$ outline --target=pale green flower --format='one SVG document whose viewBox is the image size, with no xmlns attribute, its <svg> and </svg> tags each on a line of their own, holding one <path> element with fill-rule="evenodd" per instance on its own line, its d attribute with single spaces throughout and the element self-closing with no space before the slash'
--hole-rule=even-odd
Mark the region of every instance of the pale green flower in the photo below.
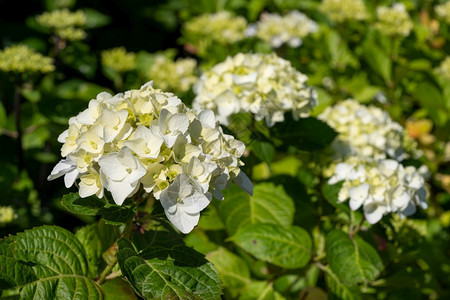
<svg viewBox="0 0 450 300">
<path fill-rule="evenodd" d="M 247 27 L 247 22 L 245 18 L 240 16 L 233 16 L 230 12 L 224 11 L 223 11 L 212 14 L 205 14 L 188 21 L 184 26 L 184 32 L 188 42 L 193 44 L 197 48 L 200 53 L 204 53 L 211 43 L 218 43 L 224 45 L 232 44 L 245 38 L 245 31 Z"/>
<path fill-rule="evenodd" d="M 196 96 L 193 103 L 193 108 L 212 109 L 221 123 L 228 125 L 230 116 L 235 113 L 244 112 L 252 112 L 257 120 L 265 119 L 268 126 L 272 126 L 277 122 L 284 122 L 284 113 L 290 111 L 294 118 L 304 117 L 308 116 L 310 111 L 317 104 L 317 95 L 314 89 L 306 84 L 308 77 L 295 69 L 290 62 L 279 57 L 274 54 L 249 54 L 239 53 L 233 57 L 229 57 L 223 62 L 216 65 L 208 71 L 202 74 L 199 81 L 195 84 L 194 89 Z"/>
<path fill-rule="evenodd" d="M 450 56 L 447 56 L 436 69 L 435 68 L 436 73 L 440 74 L 445 79 L 450 81 Z"/>
<path fill-rule="evenodd" d="M 86 26 L 86 18 L 85 14 L 81 10 L 74 12 L 72 12 L 67 9 L 62 9 L 50 12 L 46 12 L 36 17 L 36 21 L 42 26 L 50 29 L 63 39 L 70 40 L 74 41 L 84 39 L 86 36 L 86 32 L 82 29 L 77 27 Z"/>
<path fill-rule="evenodd" d="M 399 160 L 405 159 L 406 153 L 402 146 L 403 144 L 403 129 L 401 125 L 393 121 L 386 111 L 374 106 L 365 106 L 352 99 L 348 99 L 337 104 L 331 107 L 327 107 L 318 117 L 337 131 L 339 135 L 332 145 L 335 151 L 336 158 L 344 158 L 349 156 L 356 155 L 373 159 L 378 159 L 393 158 Z"/>
<path fill-rule="evenodd" d="M 0 206 L 0 227 L 3 227 L 12 222 L 17 218 L 17 215 L 14 210 L 11 206 Z"/>
<path fill-rule="evenodd" d="M 383 34 L 391 36 L 395 35 L 404 36 L 408 36 L 410 32 L 413 27 L 413 24 L 407 11 L 402 3 L 396 3 L 389 7 L 383 6 L 377 7 L 376 13 L 377 17 L 377 21 L 375 27 Z"/>
<path fill-rule="evenodd" d="M 276 14 L 265 13 L 261 15 L 260 21 L 255 25 L 247 30 L 247 35 L 255 35 L 259 38 L 271 44 L 275 49 L 286 43 L 291 47 L 299 47 L 302 43 L 302 39 L 309 34 L 317 31 L 318 27 L 316 23 L 310 19 L 304 14 L 298 11 L 294 10 L 283 16 Z"/>
<path fill-rule="evenodd" d="M 450 24 L 450 1 L 445 2 L 445 3 L 435 6 L 435 11 L 437 15 L 440 19 L 443 19 L 446 23 Z"/>
<path fill-rule="evenodd" d="M 347 20 L 365 20 L 368 16 L 363 0 L 323 0 L 319 8 L 322 12 L 326 14 L 330 19 L 336 22 L 340 23 Z"/>
<path fill-rule="evenodd" d="M 154 63 L 151 67 L 148 74 L 149 78 L 153 81 L 155 86 L 161 89 L 176 92 L 185 92 L 191 89 L 192 85 L 196 82 L 198 78 L 195 74 L 197 64 L 195 59 L 187 58 L 180 58 L 175 61 L 169 59 L 163 55 L 157 55 Z"/>
<path fill-rule="evenodd" d="M 28 72 L 35 73 L 47 73 L 53 71 L 55 68 L 53 64 L 53 59 L 49 57 L 44 56 L 41 54 L 24 45 L 16 45 L 3 49 L 5 50 L 0 51 L 0 70 L 6 72 L 15 72 L 24 73 Z"/>
<path fill-rule="evenodd" d="M 124 47 L 119 47 L 111 49 L 102 51 L 101 56 L 102 64 L 107 67 L 111 68 L 117 72 L 124 72 L 133 70 L 136 66 L 136 57 L 135 53 L 129 52 L 128 53 Z"/>
</svg>

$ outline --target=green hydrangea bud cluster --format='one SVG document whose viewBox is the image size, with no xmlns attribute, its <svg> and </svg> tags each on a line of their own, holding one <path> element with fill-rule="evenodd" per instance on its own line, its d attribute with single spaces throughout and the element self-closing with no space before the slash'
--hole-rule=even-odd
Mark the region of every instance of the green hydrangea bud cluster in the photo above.
<svg viewBox="0 0 450 300">
<path fill-rule="evenodd" d="M 450 81 L 450 56 L 447 56 L 436 69 L 435 71 L 445 79 Z"/>
<path fill-rule="evenodd" d="M 200 53 L 204 52 L 208 48 L 209 44 L 215 42 L 224 45 L 232 44 L 245 38 L 245 33 L 247 26 L 247 22 L 245 18 L 240 16 L 235 16 L 225 10 L 214 14 L 205 14 L 198 17 L 194 18 L 186 23 L 184 28 L 186 37 L 189 37 L 189 42 L 193 44 L 197 48 Z"/>
<path fill-rule="evenodd" d="M 192 86 L 198 79 L 195 73 L 197 65 L 196 60 L 189 58 L 180 58 L 175 61 L 169 59 L 163 55 L 157 55 L 154 63 L 150 69 L 148 75 L 153 81 L 155 86 L 161 89 L 176 92 L 185 92 L 191 89 Z"/>
<path fill-rule="evenodd" d="M 17 218 L 17 215 L 14 210 L 11 206 L 0 206 L 0 227 L 3 227 L 12 222 Z"/>
<path fill-rule="evenodd" d="M 5 50 L 0 51 L 0 70 L 5 72 L 30 73 L 47 73 L 53 71 L 55 68 L 53 64 L 53 59 L 49 57 L 44 56 L 37 52 L 24 45 L 16 45 L 3 49 Z"/>
<path fill-rule="evenodd" d="M 403 141 L 403 129 L 401 125 L 393 121 L 386 111 L 374 106 L 365 106 L 352 99 L 348 99 L 337 104 L 331 107 L 328 107 L 317 117 L 326 122 L 340 134 L 333 144 L 333 147 L 337 158 L 343 158 L 355 155 L 365 157 L 371 157 L 375 159 L 384 159 L 389 157 L 399 160 L 405 159 L 406 153 L 402 147 Z"/>
<path fill-rule="evenodd" d="M 276 14 L 265 13 L 261 15 L 260 21 L 255 25 L 249 27 L 247 31 L 247 35 L 251 36 L 255 35 L 259 38 L 271 44 L 272 47 L 277 48 L 286 43 L 291 47 L 299 47 L 302 43 L 302 39 L 309 34 L 317 31 L 318 27 L 316 23 L 310 19 L 304 14 L 296 10 L 294 10 L 283 16 Z"/>
<path fill-rule="evenodd" d="M 400 3 L 395 3 L 392 7 L 388 7 L 384 6 L 377 7 L 376 13 L 378 22 L 376 22 L 375 27 L 382 33 L 386 35 L 393 36 L 408 36 L 410 32 L 413 27 L 413 22 L 412 22 L 408 13 L 405 8 L 404 4 Z"/>
<path fill-rule="evenodd" d="M 343 22 L 347 20 L 362 20 L 366 19 L 368 15 L 363 0 L 323 0 L 319 8 L 321 11 L 327 15 L 329 19 L 339 23 Z"/>
<path fill-rule="evenodd" d="M 83 29 L 79 28 L 86 25 L 87 20 L 85 14 L 80 10 L 72 12 L 67 9 L 63 9 L 50 12 L 46 12 L 36 17 L 36 21 L 43 27 L 51 29 L 54 33 L 63 39 L 73 41 L 81 40 L 86 37 L 86 33 Z"/>
<path fill-rule="evenodd" d="M 274 54 L 249 54 L 239 53 L 233 57 L 229 57 L 223 62 L 216 65 L 208 71 L 201 75 L 200 80 L 194 85 L 194 92 L 196 96 L 192 106 L 197 109 L 208 109 L 213 110 L 222 124 L 228 125 L 230 115 L 241 112 L 249 112 L 254 114 L 256 120 L 265 119 L 268 126 L 272 126 L 277 122 L 284 122 L 284 113 L 290 111 L 294 118 L 307 117 L 310 111 L 317 103 L 317 94 L 314 89 L 306 84 L 308 77 L 295 69 L 290 62 L 281 58 Z"/>
<path fill-rule="evenodd" d="M 124 47 L 118 47 L 112 49 L 101 51 L 101 60 L 103 65 L 112 69 L 118 72 L 124 72 L 133 70 L 136 66 L 136 57 L 135 53 L 129 52 L 128 53 Z"/>
<path fill-rule="evenodd" d="M 445 3 L 435 6 L 435 11 L 438 17 L 443 20 L 447 23 L 450 24 L 450 1 L 445 2 Z"/>
</svg>

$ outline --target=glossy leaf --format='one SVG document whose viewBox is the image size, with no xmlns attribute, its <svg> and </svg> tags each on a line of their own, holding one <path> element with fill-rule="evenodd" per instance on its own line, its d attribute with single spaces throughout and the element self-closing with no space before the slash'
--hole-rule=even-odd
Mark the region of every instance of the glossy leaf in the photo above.
<svg viewBox="0 0 450 300">
<path fill-rule="evenodd" d="M 100 208 L 104 207 L 105 203 L 104 201 L 94 196 L 86 198 L 81 198 L 78 193 L 71 193 L 63 196 L 61 203 L 68 211 L 77 214 L 94 216 L 97 215 Z"/>
<path fill-rule="evenodd" d="M 129 241 L 121 238 L 118 242 L 118 261 L 123 274 L 139 293 L 145 298 L 158 299 L 220 299 L 221 291 L 221 285 L 217 271 L 213 267 L 203 256 L 191 248 L 184 246 L 176 246 L 169 248 L 156 246 L 144 250 L 138 254 Z"/>
<path fill-rule="evenodd" d="M 269 223 L 278 224 L 284 226 L 288 226 L 292 224 L 295 209 L 293 201 L 286 193 L 281 185 L 275 185 L 272 183 L 264 183 L 260 184 L 256 184 L 254 188 L 254 195 L 250 196 L 243 190 L 235 186 L 223 191 L 225 198 L 219 207 L 219 214 L 223 220 L 230 235 L 234 234 L 239 228 L 247 224 L 264 223 Z"/>
<path fill-rule="evenodd" d="M 334 230 L 326 237 L 326 254 L 331 269 L 344 284 L 353 284 L 370 281 L 376 278 L 383 268 L 382 262 L 376 250 L 369 244 L 359 237 L 351 238 L 345 233 L 339 230 Z"/>
<path fill-rule="evenodd" d="M 286 228 L 282 226 L 273 224 L 251 224 L 239 229 L 237 233 L 230 238 L 235 243 L 243 249 L 257 258 L 275 265 L 289 269 L 301 268 L 307 264 L 311 258 L 312 244 L 310 236 L 303 228 L 296 226 Z"/>
</svg>

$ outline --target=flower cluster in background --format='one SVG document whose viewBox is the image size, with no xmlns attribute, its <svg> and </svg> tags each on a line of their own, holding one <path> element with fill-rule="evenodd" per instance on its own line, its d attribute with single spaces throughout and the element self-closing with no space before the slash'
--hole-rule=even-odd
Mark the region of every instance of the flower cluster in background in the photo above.
<svg viewBox="0 0 450 300">
<path fill-rule="evenodd" d="M 400 162 L 409 156 L 404 147 L 405 140 L 403 127 L 392 120 L 386 111 L 374 106 L 365 106 L 352 99 L 348 99 L 326 109 L 318 116 L 336 130 L 339 134 L 332 145 L 333 150 L 332 162 L 329 168 L 324 170 L 324 175 L 330 177 L 329 184 L 334 184 L 340 181 L 344 181 L 338 197 L 340 202 L 350 199 L 349 205 L 352 210 L 356 210 L 363 206 L 365 216 L 369 223 L 373 224 L 377 222 L 385 215 L 392 212 L 396 212 L 402 216 L 412 215 L 416 210 L 416 204 L 423 208 L 427 207 L 426 201 L 425 178 L 428 171 L 425 165 L 418 170 L 412 166 L 404 167 Z"/>
<path fill-rule="evenodd" d="M 436 69 L 436 72 L 442 76 L 444 78 L 450 81 L 450 56 L 447 56 Z"/>
<path fill-rule="evenodd" d="M 326 122 L 337 131 L 339 135 L 333 144 L 336 156 L 340 159 L 355 155 L 377 159 L 393 158 L 397 160 L 402 160 L 406 154 L 402 146 L 403 140 L 403 129 L 401 125 L 393 121 L 387 112 L 375 106 L 365 106 L 352 99 L 348 99 L 326 109 L 317 117 Z"/>
<path fill-rule="evenodd" d="M 156 55 L 155 61 L 149 70 L 148 77 L 153 80 L 155 87 L 172 92 L 187 92 L 198 79 L 198 78 L 195 74 L 197 66 L 196 60 L 191 58 L 179 58 L 174 61 L 163 55 Z"/>
<path fill-rule="evenodd" d="M 75 12 L 72 12 L 67 9 L 63 9 L 50 12 L 46 12 L 36 17 L 36 21 L 43 27 L 47 28 L 63 39 L 73 41 L 81 40 L 86 37 L 86 33 L 81 27 L 85 26 L 87 21 L 86 17 L 83 11 L 80 10 Z"/>
<path fill-rule="evenodd" d="M 438 5 L 435 6 L 435 11 L 438 17 L 442 19 L 447 23 L 450 24 L 450 1 L 445 2 L 445 3 Z"/>
<path fill-rule="evenodd" d="M 227 45 L 235 43 L 245 38 L 245 33 L 247 26 L 247 22 L 245 18 L 241 16 L 235 16 L 226 11 L 223 11 L 212 14 L 205 14 L 195 18 L 185 23 L 184 28 L 184 33 L 197 49 L 198 53 L 203 53 L 211 43 L 218 43 L 222 45 Z"/>
<path fill-rule="evenodd" d="M 278 14 L 266 13 L 262 14 L 259 21 L 254 25 L 249 26 L 247 33 L 248 36 L 255 36 L 267 42 L 274 48 L 278 48 L 284 44 L 294 48 L 300 46 L 302 43 L 302 39 L 308 35 L 317 31 L 318 27 L 316 23 L 310 19 L 304 14 L 294 9 L 284 16 Z"/>
<path fill-rule="evenodd" d="M 273 54 L 247 54 L 239 53 L 233 57 L 229 57 L 223 62 L 218 64 L 201 75 L 200 79 L 194 87 L 195 97 L 193 107 L 197 109 L 209 109 L 215 112 L 219 121 L 223 124 L 228 124 L 230 116 L 235 113 L 244 112 L 252 112 L 257 120 L 265 119 L 268 127 L 284 120 L 284 113 L 290 110 L 295 118 L 308 116 L 310 111 L 317 103 L 317 95 L 314 89 L 306 85 L 307 76 L 296 70 L 289 61 L 283 59 Z"/>
<path fill-rule="evenodd" d="M 368 16 L 363 0 L 323 0 L 319 8 L 323 13 L 327 15 L 330 20 L 340 23 L 349 20 L 365 20 Z"/>
<path fill-rule="evenodd" d="M 13 72 L 24 73 L 28 72 L 33 73 L 46 73 L 50 72 L 54 70 L 53 59 L 49 57 L 44 56 L 41 54 L 24 45 L 16 45 L 3 49 L 5 50 L 0 51 L 0 70 L 6 72 Z"/>
<path fill-rule="evenodd" d="M 391 6 L 393 7 L 379 6 L 376 10 L 377 21 L 374 26 L 383 34 L 391 36 L 395 35 L 404 36 L 408 36 L 410 32 L 413 27 L 413 24 L 408 13 L 405 8 L 404 4 L 400 3 L 396 3 Z"/>
<path fill-rule="evenodd" d="M 353 156 L 343 162 L 336 165 L 334 174 L 329 180 L 330 185 L 342 181 L 344 181 L 338 196 L 338 201 L 343 202 L 349 199 L 349 205 L 352 210 L 356 210 L 362 207 L 367 221 L 372 224 L 376 223 L 385 215 L 389 213 L 398 213 L 401 217 L 413 215 L 416 210 L 416 206 L 426 209 L 427 208 L 424 172 L 427 170 L 423 168 L 418 170 L 412 166 L 405 167 L 395 160 L 389 159 L 382 159 L 378 160 L 366 159 L 357 156 Z"/>
<path fill-rule="evenodd" d="M 0 206 L 0 227 L 3 227 L 8 224 L 12 222 L 17 218 L 17 214 L 15 212 L 13 207 L 9 206 Z"/>
<path fill-rule="evenodd" d="M 242 164 L 239 158 L 245 150 L 245 145 L 231 136 L 223 133 L 216 120 L 212 111 L 201 111 L 189 110 L 176 95 L 153 88 L 149 82 L 138 90 L 133 90 L 113 96 L 104 92 L 89 102 L 89 108 L 69 120 L 69 128 L 60 135 L 58 139 L 63 145 L 60 153 L 65 158 L 56 165 L 48 179 L 51 180 L 64 175 L 65 185 L 70 188 L 79 177 L 79 193 L 81 197 L 96 195 L 103 198 L 105 188 L 110 192 L 116 204 L 121 205 L 125 199 L 134 195 L 141 187 L 160 201 L 169 220 L 183 233 L 190 232 L 198 222 L 200 213 L 209 203 L 212 196 L 222 200 L 221 191 L 233 180 L 251 194 L 253 185 L 239 168 Z"/>
<path fill-rule="evenodd" d="M 117 72 L 124 72 L 133 70 L 136 66 L 136 55 L 131 52 L 127 52 L 124 47 L 119 47 L 111 49 L 102 51 L 101 56 L 102 64 L 107 67 L 111 68 Z"/>
</svg>

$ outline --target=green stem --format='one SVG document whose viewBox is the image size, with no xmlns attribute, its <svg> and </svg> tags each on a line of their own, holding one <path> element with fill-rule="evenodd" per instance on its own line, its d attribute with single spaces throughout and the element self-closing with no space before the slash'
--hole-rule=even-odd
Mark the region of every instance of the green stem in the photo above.
<svg viewBox="0 0 450 300">
<path fill-rule="evenodd" d="M 108 264 L 100 275 L 97 280 L 97 283 L 100 285 L 105 282 L 106 277 L 110 274 L 112 270 L 117 263 L 118 262 L 117 255 L 115 255 L 113 260 Z"/>
</svg>

